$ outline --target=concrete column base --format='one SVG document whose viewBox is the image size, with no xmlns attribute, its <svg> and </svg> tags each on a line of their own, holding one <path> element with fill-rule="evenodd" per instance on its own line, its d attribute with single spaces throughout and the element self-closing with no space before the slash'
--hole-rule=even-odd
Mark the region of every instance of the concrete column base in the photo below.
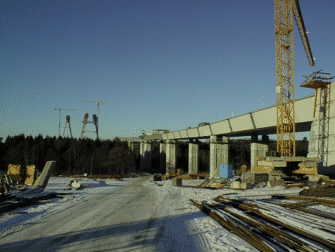
<svg viewBox="0 0 335 252">
<path fill-rule="evenodd" d="M 189 156 L 188 173 L 191 174 L 196 174 L 198 173 L 199 163 L 199 144 L 195 143 L 191 141 L 189 143 Z"/>
<path fill-rule="evenodd" d="M 141 142 L 141 147 L 140 145 L 141 151 L 140 149 L 141 160 L 140 167 L 141 165 L 141 170 L 149 170 L 153 167 L 151 167 L 152 163 L 152 157 L 151 152 L 152 148 L 151 143 L 150 141 L 143 141 L 145 142 Z"/>
<path fill-rule="evenodd" d="M 160 171 L 165 171 L 166 169 L 166 143 L 160 143 Z"/>
<path fill-rule="evenodd" d="M 176 171 L 176 158 L 177 160 L 176 151 L 176 143 L 175 141 L 167 140 L 166 143 L 166 174 L 168 174 L 172 172 L 172 171 Z"/>
<path fill-rule="evenodd" d="M 266 152 L 268 151 L 268 146 L 267 144 L 255 143 L 251 143 L 251 156 L 250 160 L 251 164 L 251 167 L 257 165 L 257 158 L 261 156 L 266 156 Z"/>
<path fill-rule="evenodd" d="M 221 136 L 211 136 L 210 139 L 210 178 L 219 177 L 219 169 L 221 164 L 228 164 L 229 162 L 229 141 L 228 137 Z"/>
</svg>

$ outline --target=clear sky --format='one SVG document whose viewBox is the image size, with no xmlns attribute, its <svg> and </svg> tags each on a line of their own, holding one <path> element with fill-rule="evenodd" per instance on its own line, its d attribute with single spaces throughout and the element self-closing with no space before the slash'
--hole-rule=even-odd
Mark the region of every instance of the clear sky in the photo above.
<svg viewBox="0 0 335 252">
<path fill-rule="evenodd" d="M 58 136 L 59 111 L 54 108 L 76 109 L 73 111 L 62 111 L 62 127 L 64 127 L 66 115 L 70 115 L 74 137 L 80 137 L 84 113 L 89 113 L 92 121 L 92 114 L 97 113 L 97 105 L 93 103 L 82 103 L 78 101 L 108 101 L 100 106 L 99 134 L 102 139 L 139 135 L 144 128 L 148 133 L 154 129 L 166 129 L 175 130 L 196 126 L 201 122 L 216 122 L 234 116 L 261 109 L 263 101 L 265 107 L 275 105 L 275 62 L 274 11 L 273 1 L 267 0 L 141 0 L 2 0 L 0 4 L 0 136 L 23 134 L 37 136 L 40 132 L 44 136 Z M 299 98 L 314 94 L 312 90 L 299 87 L 306 75 L 321 69 L 335 74 L 334 64 L 335 56 L 335 0 L 303 0 L 300 4 L 313 55 L 316 59 L 316 66 L 310 67 L 295 24 L 295 97 Z M 95 138 L 94 133 L 86 133 L 88 137 Z M 94 130 L 92 123 L 85 129 Z"/>
</svg>

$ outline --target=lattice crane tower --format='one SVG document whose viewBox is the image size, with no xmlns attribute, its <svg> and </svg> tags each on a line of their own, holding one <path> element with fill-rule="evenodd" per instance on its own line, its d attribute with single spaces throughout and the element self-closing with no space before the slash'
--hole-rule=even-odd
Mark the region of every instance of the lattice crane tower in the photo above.
<svg viewBox="0 0 335 252">
<path fill-rule="evenodd" d="M 70 109 L 58 108 L 53 109 L 55 110 L 59 110 L 59 136 L 60 138 L 60 134 L 61 122 L 61 112 L 62 110 L 75 111 L 74 109 Z"/>
<path fill-rule="evenodd" d="M 295 100 L 294 95 L 294 58 L 293 15 L 294 15 L 299 31 L 309 62 L 310 66 L 315 66 L 306 32 L 298 0 L 274 0 L 275 39 L 276 76 L 276 87 L 277 109 L 277 152 L 281 154 L 281 156 L 295 156 L 296 151 L 295 130 L 295 121 L 294 104 Z"/>
</svg>

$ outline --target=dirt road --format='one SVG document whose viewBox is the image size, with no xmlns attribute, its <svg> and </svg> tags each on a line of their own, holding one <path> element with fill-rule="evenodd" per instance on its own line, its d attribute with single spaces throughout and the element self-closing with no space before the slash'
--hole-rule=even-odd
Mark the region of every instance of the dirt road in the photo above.
<svg viewBox="0 0 335 252">
<path fill-rule="evenodd" d="M 180 220 L 186 221 L 195 218 L 199 214 L 189 213 L 184 215 L 172 216 L 167 215 L 172 206 L 174 198 L 179 195 L 170 195 L 166 198 L 162 198 L 155 187 L 146 187 L 142 184 L 149 178 L 138 178 L 129 184 L 102 194 L 96 194 L 91 196 L 84 201 L 77 201 L 65 209 L 61 209 L 27 224 L 18 226 L 0 237 L 0 251 L 41 251 L 45 252 L 50 251 L 173 251 L 206 251 L 197 241 L 197 234 L 180 229 L 187 229 L 187 225 L 181 225 Z"/>
</svg>

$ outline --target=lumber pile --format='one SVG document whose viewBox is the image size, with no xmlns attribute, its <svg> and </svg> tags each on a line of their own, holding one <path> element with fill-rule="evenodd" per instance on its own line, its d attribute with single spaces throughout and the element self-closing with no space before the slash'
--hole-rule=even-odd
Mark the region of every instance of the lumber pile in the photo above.
<svg viewBox="0 0 335 252">
<path fill-rule="evenodd" d="M 0 213 L 6 212 L 21 207 L 25 207 L 31 205 L 38 204 L 40 201 L 56 197 L 57 195 L 56 193 L 48 191 L 46 191 L 42 188 L 38 187 L 34 188 L 32 188 L 27 187 L 20 190 L 14 191 L 12 191 L 4 197 L 0 203 Z"/>
<path fill-rule="evenodd" d="M 177 176 L 177 172 L 175 171 L 171 171 L 171 172 L 162 176 L 163 181 L 164 180 L 169 179 L 171 179 Z"/>
<path fill-rule="evenodd" d="M 331 199 L 305 196 L 279 195 L 273 195 L 269 200 L 268 195 L 262 199 L 253 200 L 234 196 L 225 195 L 221 195 L 209 201 L 198 202 L 192 199 L 189 201 L 195 206 L 215 220 L 222 226 L 240 237 L 261 251 L 335 251 L 335 215 L 328 212 L 316 210 L 309 207 L 320 204 L 328 204 L 335 208 L 335 200 Z"/>
</svg>

